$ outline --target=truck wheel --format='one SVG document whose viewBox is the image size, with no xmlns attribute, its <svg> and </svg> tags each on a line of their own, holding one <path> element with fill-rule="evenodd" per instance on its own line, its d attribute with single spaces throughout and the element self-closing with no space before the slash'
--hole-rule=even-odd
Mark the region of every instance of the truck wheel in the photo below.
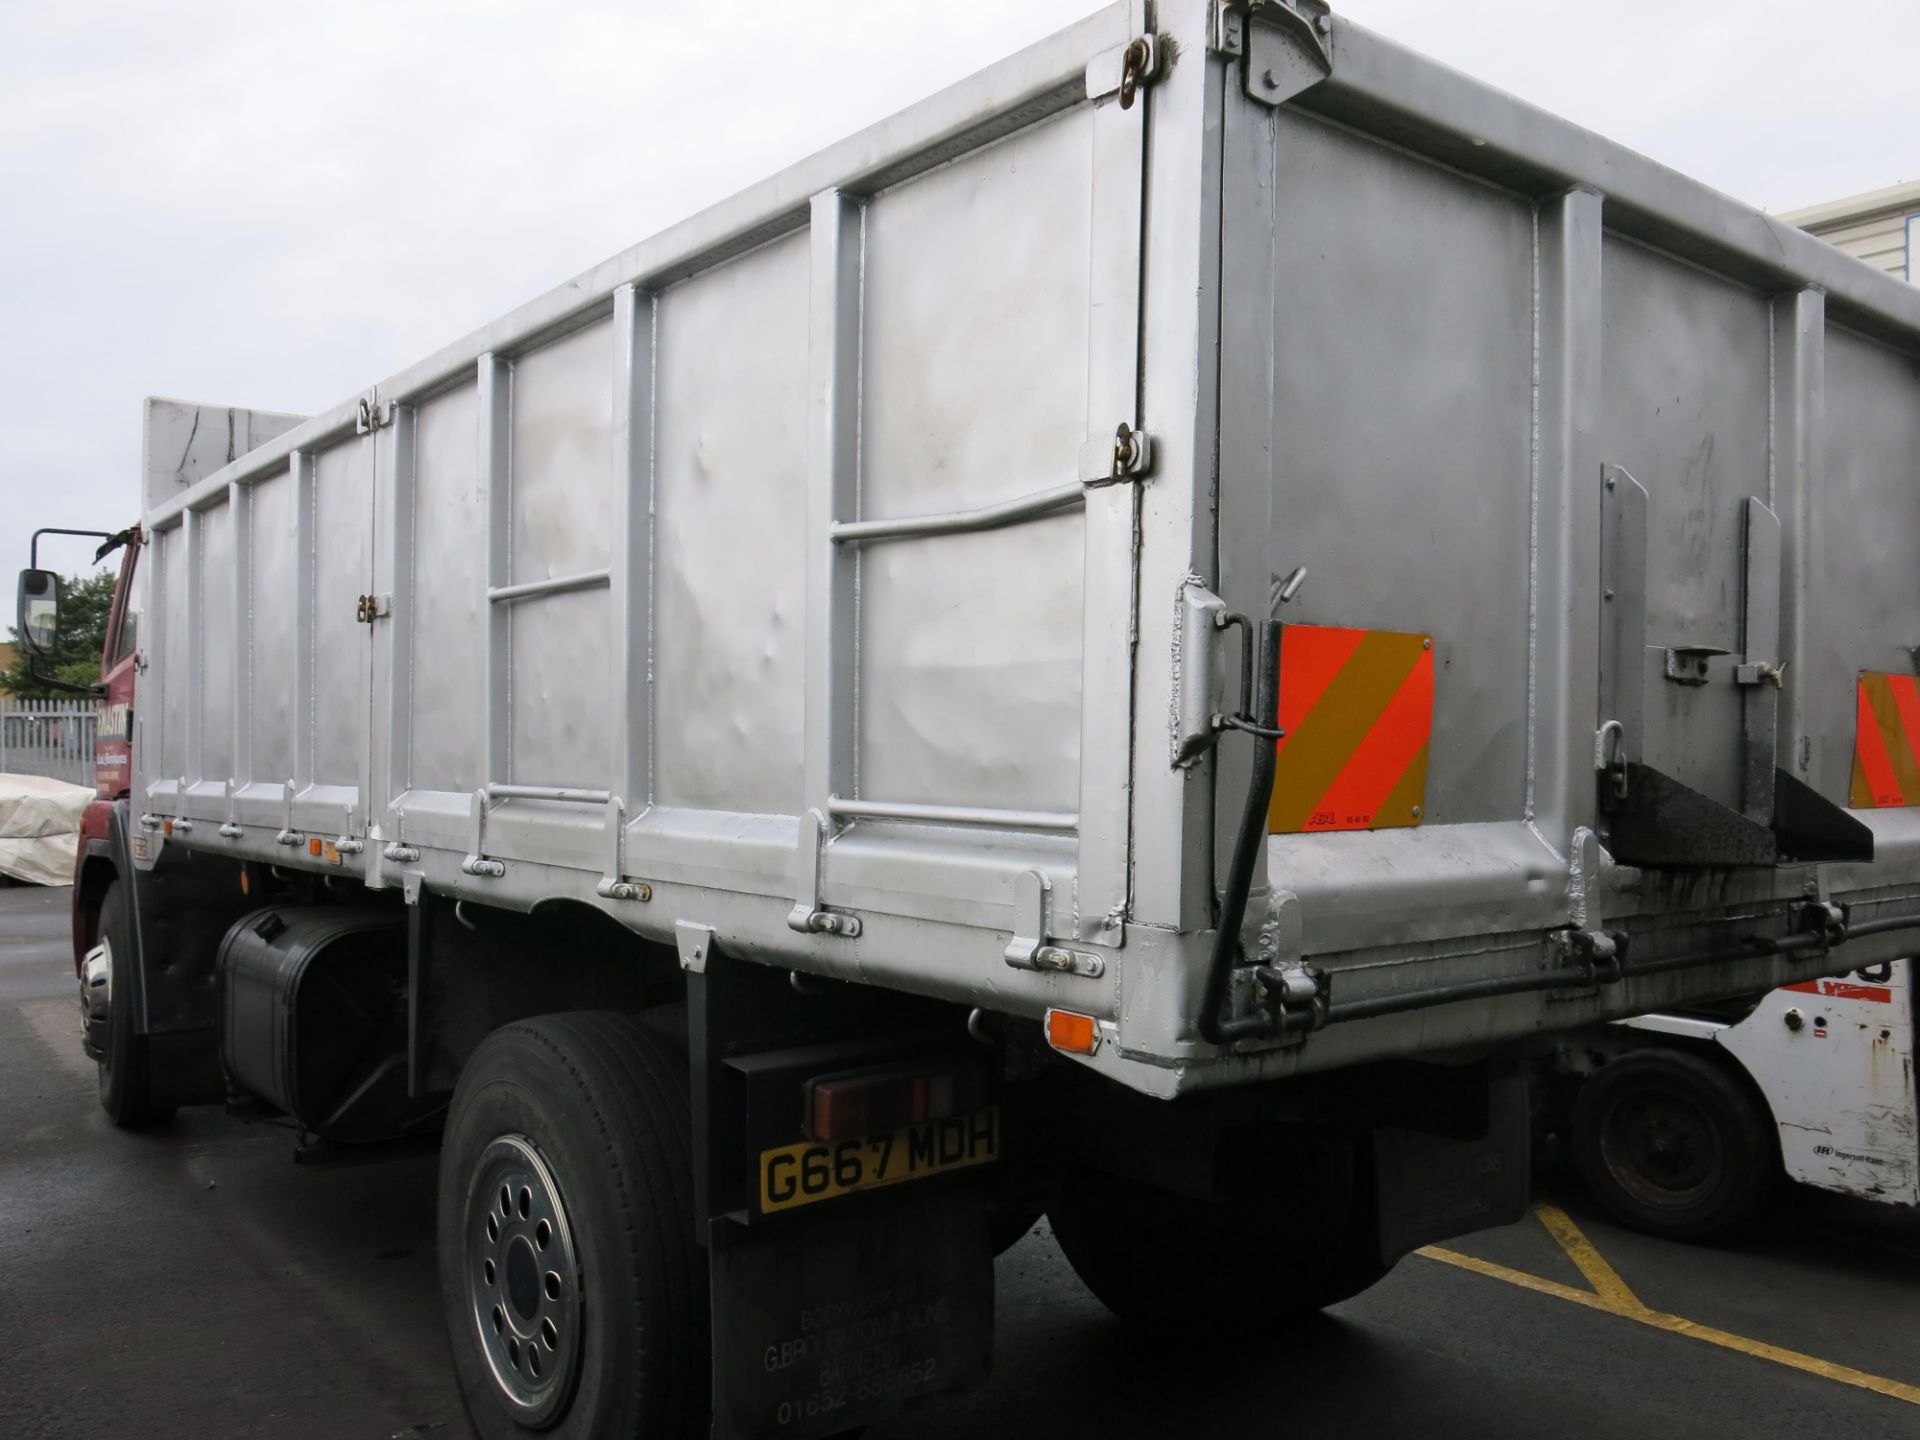
<svg viewBox="0 0 1920 1440">
<path fill-rule="evenodd" d="M 176 1106 L 155 1100 L 147 1038 L 135 1033 L 130 979 L 135 954 L 128 922 L 123 883 L 116 881 L 108 885 L 101 903 L 98 958 L 106 974 L 107 1012 L 104 1041 L 98 1064 L 98 1091 L 101 1105 L 117 1128 L 134 1129 L 163 1125 L 172 1119 Z"/>
<path fill-rule="evenodd" d="M 611 1013 L 549 1015 L 505 1026 L 482 1042 L 461 1073 L 449 1113 L 439 1169 L 438 1246 L 442 1298 L 458 1384 L 476 1432 L 489 1440 L 538 1432 L 558 1437 L 645 1437 L 649 1440 L 688 1440 L 707 1434 L 710 1379 L 706 1262 L 694 1235 L 690 1112 L 686 1072 L 634 1020 Z"/>
<path fill-rule="evenodd" d="M 1703 1056 L 1677 1050 L 1656 1049 L 1631 1052 L 1606 1064 L 1581 1090 L 1572 1113 L 1572 1147 L 1576 1164 L 1595 1199 L 1618 1221 L 1639 1231 L 1675 1239 L 1697 1240 L 1721 1233 L 1747 1219 L 1755 1210 L 1777 1171 L 1777 1134 L 1761 1100 L 1725 1066 Z"/>
<path fill-rule="evenodd" d="M 1054 1235 L 1074 1271 L 1104 1305 L 1127 1324 L 1195 1337 L 1197 1327 L 1252 1339 L 1263 1336 L 1361 1292 L 1388 1271 L 1357 1239 L 1351 1146 L 1325 1136 L 1309 1146 L 1287 1146 L 1287 1163 L 1272 1168 L 1262 1205 L 1231 1206 L 1171 1192 L 1136 1179 L 1076 1168 L 1068 1173 L 1049 1212 Z"/>
</svg>

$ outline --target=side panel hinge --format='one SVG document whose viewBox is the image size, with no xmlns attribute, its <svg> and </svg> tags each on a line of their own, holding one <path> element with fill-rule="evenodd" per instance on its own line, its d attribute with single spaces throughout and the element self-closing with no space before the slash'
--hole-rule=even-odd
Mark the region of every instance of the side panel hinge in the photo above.
<svg viewBox="0 0 1920 1440">
<path fill-rule="evenodd" d="M 1277 107 L 1332 75 L 1334 26 L 1325 0 L 1217 0 L 1211 21 L 1209 43 L 1214 52 L 1243 59 L 1244 92 L 1257 103 Z"/>
</svg>

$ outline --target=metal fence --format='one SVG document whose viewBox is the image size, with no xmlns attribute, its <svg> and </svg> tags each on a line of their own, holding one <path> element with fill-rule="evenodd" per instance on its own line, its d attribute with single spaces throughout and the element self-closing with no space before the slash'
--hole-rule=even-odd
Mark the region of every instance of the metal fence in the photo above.
<svg viewBox="0 0 1920 1440">
<path fill-rule="evenodd" d="M 0 772 L 47 776 L 91 787 L 94 779 L 97 701 L 24 699 L 0 695 Z"/>
</svg>

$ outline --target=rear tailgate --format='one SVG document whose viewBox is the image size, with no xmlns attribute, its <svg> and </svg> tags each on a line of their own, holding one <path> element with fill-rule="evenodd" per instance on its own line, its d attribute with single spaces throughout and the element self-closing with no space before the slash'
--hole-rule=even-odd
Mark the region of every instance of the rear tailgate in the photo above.
<svg viewBox="0 0 1920 1440">
<path fill-rule="evenodd" d="M 1920 294 L 1663 168 L 1337 20 L 1321 56 L 1297 34 L 1249 22 L 1247 59 L 1224 62 L 1219 591 L 1231 611 L 1282 618 L 1278 765 L 1263 867 L 1244 932 L 1249 960 L 1228 1001 L 1234 1013 L 1287 1009 L 1282 1048 L 1260 1047 L 1269 1072 L 1476 1042 L 1767 986 L 1899 954 L 1920 915 L 1920 703 L 1920 358 Z M 1218 771 L 1217 880 L 1225 886 L 1250 746 L 1228 739 Z M 1308 577 L 1291 604 L 1273 598 L 1299 566 Z"/>
</svg>

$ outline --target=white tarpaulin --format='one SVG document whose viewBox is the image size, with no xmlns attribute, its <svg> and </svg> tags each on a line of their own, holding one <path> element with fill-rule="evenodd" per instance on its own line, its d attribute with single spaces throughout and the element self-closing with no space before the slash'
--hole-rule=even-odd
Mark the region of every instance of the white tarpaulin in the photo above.
<svg viewBox="0 0 1920 1440">
<path fill-rule="evenodd" d="M 82 816 L 95 794 L 92 789 L 41 776 L 0 773 L 0 875 L 42 885 L 66 885 L 72 882 Z"/>
</svg>

